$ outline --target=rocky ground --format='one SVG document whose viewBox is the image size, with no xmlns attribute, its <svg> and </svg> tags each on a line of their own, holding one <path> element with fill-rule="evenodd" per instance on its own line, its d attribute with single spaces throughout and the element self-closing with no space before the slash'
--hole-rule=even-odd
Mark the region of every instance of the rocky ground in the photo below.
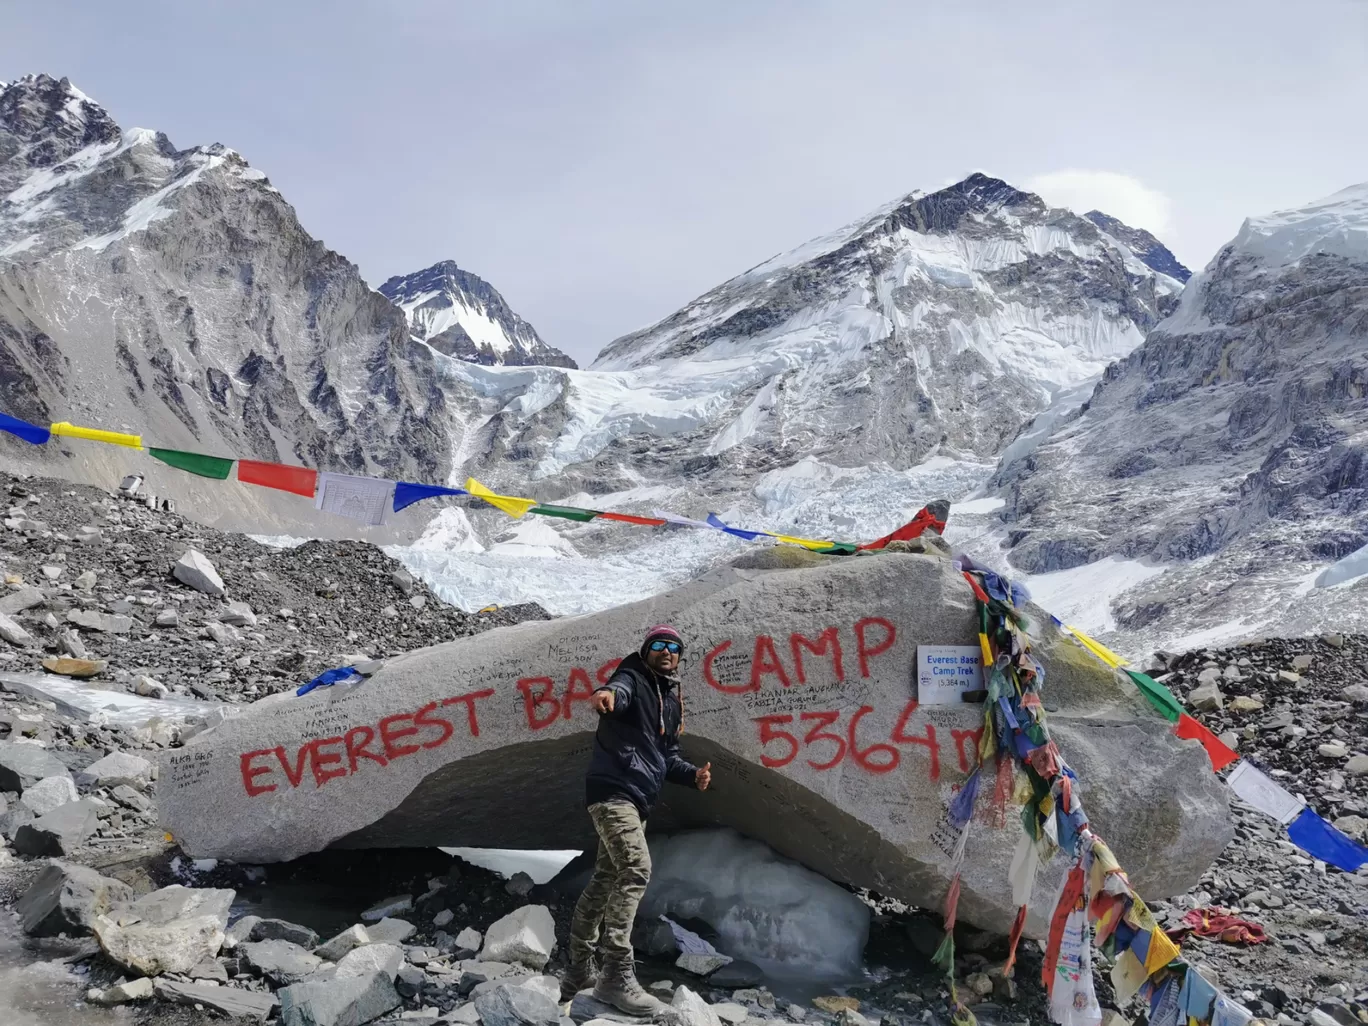
<svg viewBox="0 0 1368 1026">
<path fill-rule="evenodd" d="M 435 851 L 325 852 L 282 866 L 191 863 L 157 828 L 155 764 L 157 750 L 180 743 L 179 731 L 79 719 L 0 681 L 0 917 L 17 908 L 26 960 L 63 960 L 71 997 L 123 1005 L 122 1021 L 169 1026 L 239 1014 L 303 1024 L 412 1020 L 484 1026 L 564 1026 L 553 992 L 563 961 L 574 890 L 500 878 Z M 245 702 L 299 685 L 322 669 L 451 638 L 541 612 L 525 608 L 471 616 L 445 606 L 371 545 L 325 542 L 276 551 L 95 490 L 0 475 L 0 490 L 11 506 L 0 534 L 1 608 L 0 671 L 40 672 L 41 660 L 66 653 L 106 664 L 87 687 Z M 1191 893 L 1152 903 L 1161 920 L 1174 927 L 1193 906 L 1220 905 L 1264 926 L 1270 940 L 1253 947 L 1189 937 L 1184 952 L 1258 1015 L 1279 1023 L 1368 1023 L 1368 870 L 1348 875 L 1302 855 L 1272 821 L 1235 803 L 1237 838 Z M 1170 656 L 1153 670 L 1213 730 L 1346 831 L 1362 838 L 1368 806 L 1368 638 L 1329 636 Z M 688 1026 L 778 1023 L 860 1026 L 868 1020 L 896 1026 L 948 1021 L 947 990 L 929 958 L 940 938 L 936 915 L 867 893 L 874 910 L 865 979 L 837 994 L 767 982 L 744 964 L 704 977 L 706 965 L 678 964 L 671 937 L 654 924 L 639 931 L 643 978 L 676 1010 L 667 1016 Z M 961 925 L 957 938 L 959 988 L 983 1023 L 1046 1023 L 1038 945 L 1025 942 L 1013 981 L 1001 978 L 1005 939 Z M 214 566 L 226 594 L 207 594 L 172 577 L 172 567 L 192 547 Z M 581 998 L 570 1015 L 582 1023 L 606 1011 Z M 1112 994 L 1101 957 L 1094 973 L 1104 1007 Z M 0 1005 L 4 1000 L 5 922 L 0 927 Z M 48 1013 L 30 1021 L 55 1026 L 81 1021 Z M 708 923 L 685 924 L 707 936 Z"/>
</svg>

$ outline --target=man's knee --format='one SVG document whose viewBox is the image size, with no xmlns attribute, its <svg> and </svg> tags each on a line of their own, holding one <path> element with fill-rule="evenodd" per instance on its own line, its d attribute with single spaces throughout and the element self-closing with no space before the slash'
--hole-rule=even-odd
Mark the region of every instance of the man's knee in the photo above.
<svg viewBox="0 0 1368 1026">
<path fill-rule="evenodd" d="M 618 868 L 617 882 L 619 886 L 645 888 L 649 883 L 652 872 L 652 864 L 648 849 L 643 851 L 624 861 L 623 865 Z"/>
</svg>

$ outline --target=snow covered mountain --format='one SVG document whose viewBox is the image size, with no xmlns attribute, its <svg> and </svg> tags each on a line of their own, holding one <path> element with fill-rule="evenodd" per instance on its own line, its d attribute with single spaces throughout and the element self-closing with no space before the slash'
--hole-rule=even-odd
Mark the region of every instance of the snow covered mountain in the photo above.
<svg viewBox="0 0 1368 1026">
<path fill-rule="evenodd" d="M 1151 233 L 1142 229 L 1131 228 L 1117 219 L 1094 209 L 1083 215 L 1102 230 L 1129 248 L 1133 255 L 1156 272 L 1167 275 L 1185 284 L 1191 278 L 1191 271 L 1179 262 L 1173 254 Z"/>
<path fill-rule="evenodd" d="M 1086 403 L 1014 443 L 994 477 L 1012 564 L 1025 571 L 1124 576 L 1142 566 L 1141 582 L 1122 591 L 1110 609 L 1114 628 L 1157 641 L 1195 633 L 1199 639 L 1368 625 L 1368 559 L 1346 560 L 1341 572 L 1325 574 L 1326 566 L 1368 545 L 1368 188 L 1365 183 L 1304 207 L 1250 219 L 1184 292 L 1178 310 L 1149 334 L 1143 346 L 1111 366 Z"/>
<path fill-rule="evenodd" d="M 1023 426 L 1063 393 L 1092 383 L 1109 363 L 1129 353 L 1177 301 L 1181 282 L 1142 263 L 1129 246 L 1088 220 L 982 174 L 937 192 L 912 194 L 841 230 L 751 268 L 651 327 L 611 342 L 587 372 L 443 366 L 482 403 L 469 423 L 464 448 L 472 466 L 509 482 L 544 479 L 553 491 L 615 492 L 651 483 L 688 484 L 714 496 L 749 492 L 761 475 L 809 459 L 840 469 L 882 465 L 905 471 L 932 457 L 991 462 Z"/>
<path fill-rule="evenodd" d="M 289 462 L 356 472 L 444 481 L 452 461 L 445 393 L 437 386 L 431 349 L 412 340 L 404 316 L 362 280 L 356 267 L 309 236 L 278 191 L 237 153 L 219 144 L 179 151 L 164 135 L 145 129 L 122 130 L 101 107 L 66 81 L 39 74 L 0 86 L 0 410 L 34 421 L 64 420 L 145 434 L 165 447 Z M 63 458 L 56 443 L 36 450 L 5 436 L 0 441 L 5 461 L 107 484 L 144 456 L 106 446 L 73 443 Z M 160 474 L 157 488 L 203 519 L 260 525 L 274 517 L 266 490 L 201 486 L 190 475 Z"/>
<path fill-rule="evenodd" d="M 576 368 L 573 359 L 543 341 L 532 326 L 515 313 L 491 284 L 447 260 L 410 275 L 392 277 L 378 289 L 406 314 L 412 336 L 445 355 L 485 365 L 541 365 Z"/>
</svg>

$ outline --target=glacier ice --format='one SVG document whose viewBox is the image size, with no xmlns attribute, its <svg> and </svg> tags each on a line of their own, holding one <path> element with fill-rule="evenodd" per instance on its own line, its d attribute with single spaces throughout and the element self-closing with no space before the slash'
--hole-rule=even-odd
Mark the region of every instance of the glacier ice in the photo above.
<svg viewBox="0 0 1368 1026">
<path fill-rule="evenodd" d="M 858 976 L 870 928 L 871 910 L 853 894 L 816 873 L 778 855 L 767 846 L 726 829 L 694 831 L 651 839 L 653 876 L 640 912 L 644 916 L 666 915 L 673 919 L 701 918 L 719 933 L 721 952 L 758 964 L 770 977 L 840 980 Z"/>
</svg>

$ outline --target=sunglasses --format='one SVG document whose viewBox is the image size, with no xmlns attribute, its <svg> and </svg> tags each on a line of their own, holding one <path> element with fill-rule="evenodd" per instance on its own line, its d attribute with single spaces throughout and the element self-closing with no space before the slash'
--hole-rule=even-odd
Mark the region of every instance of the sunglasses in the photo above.
<svg viewBox="0 0 1368 1026">
<path fill-rule="evenodd" d="M 682 652 L 682 647 L 679 642 L 660 640 L 655 640 L 650 643 L 649 650 L 653 652 L 658 652 L 667 651 L 672 654 L 678 654 Z"/>
</svg>

